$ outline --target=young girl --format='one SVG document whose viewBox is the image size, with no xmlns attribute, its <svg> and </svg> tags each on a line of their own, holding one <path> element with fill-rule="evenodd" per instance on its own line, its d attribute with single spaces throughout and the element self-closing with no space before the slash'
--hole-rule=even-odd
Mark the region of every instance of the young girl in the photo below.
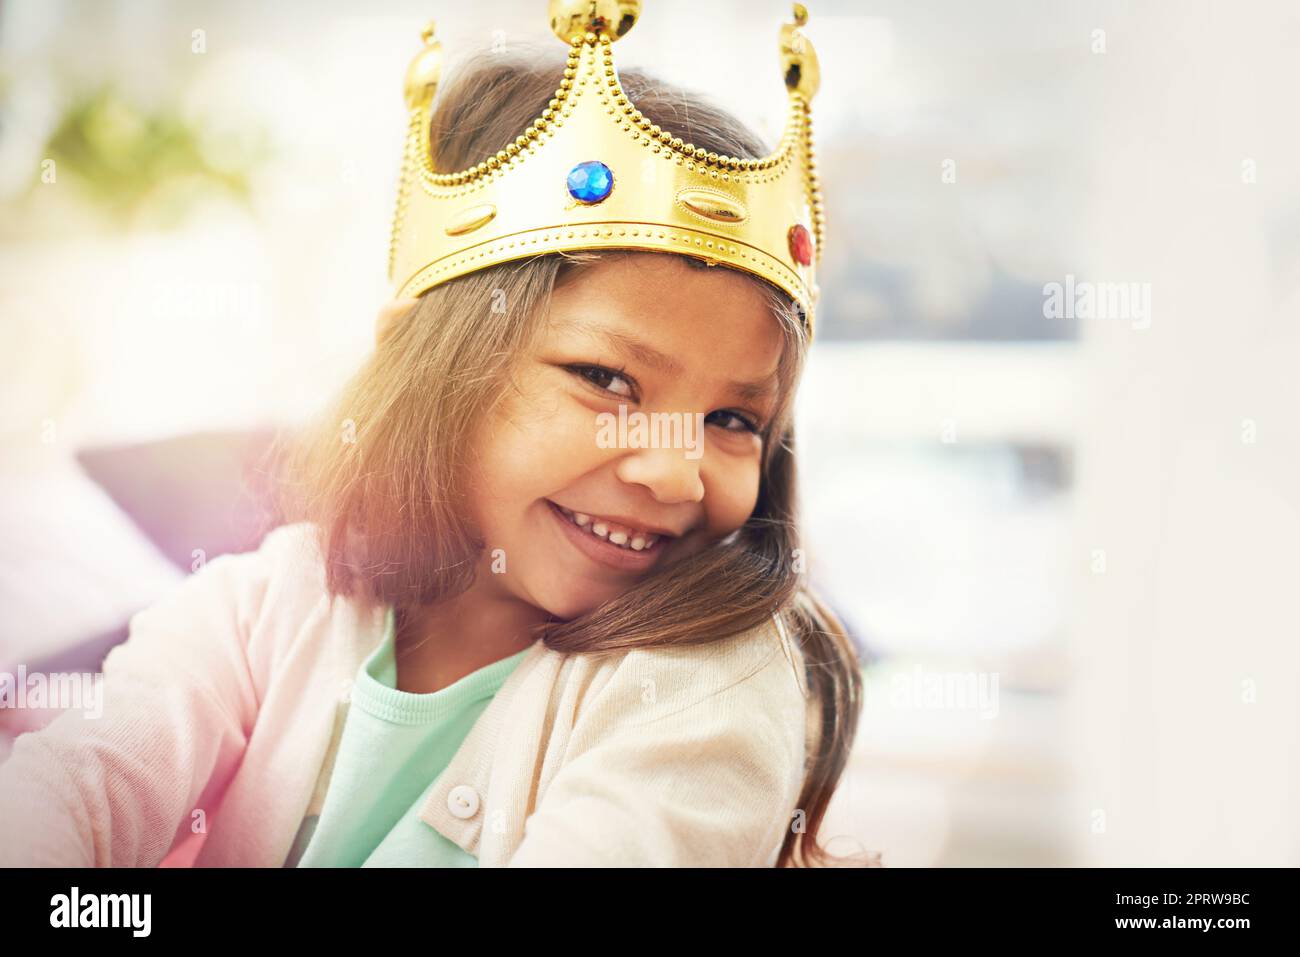
<svg viewBox="0 0 1300 957">
<path fill-rule="evenodd" d="M 555 31 L 572 42 L 567 67 L 486 54 L 461 73 L 430 111 L 438 52 L 433 39 L 407 76 L 417 148 L 408 150 L 394 231 L 397 279 L 421 278 L 381 314 L 375 352 L 284 462 L 284 522 L 252 553 L 218 557 L 131 623 L 130 638 L 105 659 L 103 718 L 68 713 L 18 741 L 0 772 L 0 864 L 154 866 L 184 840 L 202 840 L 196 864 L 259 866 L 774 866 L 875 863 L 871 858 L 831 858 L 817 839 L 822 819 L 848 759 L 861 703 L 859 663 L 842 626 L 805 586 L 796 519 L 792 403 L 810 333 L 811 313 L 772 266 L 761 266 L 718 225 L 753 222 L 782 169 L 810 177 L 813 165 L 769 163 L 761 140 L 724 112 L 635 71 L 613 73 L 610 21 L 576 13 Z M 689 253 L 544 221 L 524 252 L 466 241 L 459 217 L 434 236 L 418 227 L 418 172 L 424 143 L 439 175 L 453 170 L 479 190 L 467 221 L 497 217 L 509 229 L 510 203 L 547 202 L 542 157 L 564 121 L 577 131 L 603 77 L 602 105 L 637 104 L 635 120 L 655 138 L 649 175 L 617 163 L 568 179 L 574 222 L 611 193 L 646 208 L 646 218 L 613 217 L 617 225 L 654 223 L 651 197 L 707 163 L 717 204 L 693 209 L 689 224 L 637 231 L 639 240 L 682 239 Z M 609 441 L 611 422 L 630 413 L 677 415 L 678 443 Z M 793 104 L 805 107 L 815 87 L 815 58 L 790 24 L 782 47 Z M 408 257 L 465 264 L 453 277 L 402 267 Z M 482 157 L 523 159 L 498 178 Z M 435 242 L 451 242 L 455 257 L 431 258 Z M 803 261 L 791 229 L 791 272 Z"/>
</svg>

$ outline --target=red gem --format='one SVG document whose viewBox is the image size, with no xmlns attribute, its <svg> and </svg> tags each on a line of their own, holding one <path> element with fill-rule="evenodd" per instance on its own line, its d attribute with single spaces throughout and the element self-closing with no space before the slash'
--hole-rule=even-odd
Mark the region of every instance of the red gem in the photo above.
<svg viewBox="0 0 1300 957">
<path fill-rule="evenodd" d="M 791 255 L 796 262 L 807 267 L 812 263 L 813 253 L 813 242 L 808 230 L 801 224 L 796 224 L 789 229 L 788 238 Z"/>
</svg>

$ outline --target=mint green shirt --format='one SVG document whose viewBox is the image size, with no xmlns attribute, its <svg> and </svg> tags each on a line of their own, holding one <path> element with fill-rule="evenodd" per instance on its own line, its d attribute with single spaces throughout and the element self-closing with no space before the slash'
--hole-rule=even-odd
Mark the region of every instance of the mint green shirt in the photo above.
<svg viewBox="0 0 1300 957">
<path fill-rule="evenodd" d="M 479 716 L 528 649 L 492 663 L 433 693 L 415 694 L 396 689 L 395 614 L 389 606 L 384 639 L 359 669 L 320 815 L 304 818 L 284 867 L 476 867 L 479 862 L 418 817 L 435 778 L 443 771 Z"/>
</svg>

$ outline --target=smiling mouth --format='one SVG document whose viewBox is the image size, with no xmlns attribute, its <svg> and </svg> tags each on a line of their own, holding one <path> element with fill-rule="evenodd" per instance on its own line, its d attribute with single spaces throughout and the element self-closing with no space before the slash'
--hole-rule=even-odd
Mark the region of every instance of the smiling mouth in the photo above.
<svg viewBox="0 0 1300 957">
<path fill-rule="evenodd" d="M 594 516 L 568 509 L 555 503 L 549 503 L 564 516 L 570 524 L 595 538 L 600 539 L 613 546 L 628 551 L 639 552 L 652 550 L 661 538 L 668 537 L 657 534 L 635 529 Z"/>
<path fill-rule="evenodd" d="M 671 535 L 655 534 L 633 529 L 568 509 L 548 499 L 543 500 L 556 521 L 557 531 L 586 559 L 613 571 L 637 574 L 648 572 L 660 562 L 675 537 Z M 617 539 L 626 537 L 626 542 L 610 541 L 611 537 Z M 603 535 L 601 529 L 593 530 L 593 526 L 603 526 Z M 586 518 L 585 524 L 580 524 L 580 520 Z M 633 546 L 639 542 L 640 547 Z"/>
</svg>

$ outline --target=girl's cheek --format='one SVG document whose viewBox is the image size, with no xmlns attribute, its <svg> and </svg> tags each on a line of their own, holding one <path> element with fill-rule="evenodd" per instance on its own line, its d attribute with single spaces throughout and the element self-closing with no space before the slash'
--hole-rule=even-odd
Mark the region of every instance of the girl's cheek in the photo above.
<svg viewBox="0 0 1300 957">
<path fill-rule="evenodd" d="M 549 450 L 585 443 L 594 443 L 596 412 L 588 409 L 542 375 L 531 375 L 517 381 L 511 397 L 499 411 L 493 430 L 496 441 L 507 441 L 517 449 L 516 459 L 525 465 Z"/>
<path fill-rule="evenodd" d="M 554 418 L 548 431 L 549 441 L 558 449 L 563 449 L 564 454 L 582 454 L 587 458 L 602 450 L 598 440 L 601 432 L 599 415 L 601 411 L 589 407 L 583 403 L 569 399 L 561 404 L 561 409 Z"/>
<path fill-rule="evenodd" d="M 752 513 L 758 499 L 761 463 L 757 455 L 752 457 L 714 456 L 705 475 L 706 503 L 709 503 L 710 523 L 716 522 L 718 526 L 728 532 L 744 524 Z"/>
<path fill-rule="evenodd" d="M 610 454 L 597 445 L 597 413 L 570 399 L 555 403 L 553 396 L 545 409 L 535 406 L 530 410 L 508 415 L 498 428 L 488 466 L 496 471 L 497 481 L 529 488 L 538 483 L 547 484 L 564 483 L 572 476 L 590 469 L 599 463 L 600 456 Z"/>
</svg>

